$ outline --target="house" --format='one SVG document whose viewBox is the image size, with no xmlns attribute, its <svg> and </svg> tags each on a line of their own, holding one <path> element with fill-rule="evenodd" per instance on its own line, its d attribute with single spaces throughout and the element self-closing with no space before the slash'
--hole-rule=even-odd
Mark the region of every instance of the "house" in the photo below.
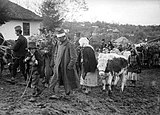
<svg viewBox="0 0 160 115">
<path fill-rule="evenodd" d="M 114 41 L 115 44 L 120 45 L 120 44 L 123 45 L 128 45 L 126 44 L 131 42 L 125 37 L 121 37 L 119 38 Z"/>
<path fill-rule="evenodd" d="M 19 5 L 12 2 L 8 1 L 9 13 L 10 20 L 4 24 L 2 25 L 0 25 L 0 31 L 3 35 L 6 40 L 10 39 L 15 40 L 17 39 L 17 37 L 15 33 L 14 27 L 18 25 L 20 25 L 22 28 L 22 34 L 27 38 L 35 34 L 39 34 L 40 33 L 39 30 L 42 19 L 42 18 L 31 11 L 22 7 Z"/>
</svg>

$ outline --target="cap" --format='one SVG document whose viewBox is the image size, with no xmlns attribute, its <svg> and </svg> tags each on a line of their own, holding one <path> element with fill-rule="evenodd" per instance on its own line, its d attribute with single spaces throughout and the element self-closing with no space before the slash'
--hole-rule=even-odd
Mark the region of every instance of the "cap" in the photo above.
<svg viewBox="0 0 160 115">
<path fill-rule="evenodd" d="M 17 30 L 21 30 L 21 26 L 16 26 L 15 28 L 16 32 Z"/>
</svg>

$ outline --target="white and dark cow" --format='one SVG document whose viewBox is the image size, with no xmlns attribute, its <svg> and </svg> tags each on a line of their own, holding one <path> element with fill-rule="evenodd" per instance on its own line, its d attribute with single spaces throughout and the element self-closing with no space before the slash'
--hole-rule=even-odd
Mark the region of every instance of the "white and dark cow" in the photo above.
<svg viewBox="0 0 160 115">
<path fill-rule="evenodd" d="M 98 57 L 98 63 L 97 67 L 99 71 L 99 75 L 102 77 L 103 89 L 104 90 L 106 90 L 106 83 L 109 87 L 109 92 L 110 94 L 112 90 L 111 88 L 112 84 L 113 86 L 118 84 L 117 83 L 121 77 L 122 82 L 121 83 L 121 91 L 125 90 L 124 89 L 125 83 L 126 85 L 127 75 L 127 68 L 128 64 L 127 59 L 125 56 L 116 54 L 114 53 L 110 53 L 106 54 L 100 53 Z M 106 82 L 106 77 L 104 76 L 108 76 L 107 83 Z"/>
<path fill-rule="evenodd" d="M 131 55 L 131 51 L 130 51 L 125 50 L 120 53 L 125 57 L 126 57 L 127 61 L 130 55 Z"/>
</svg>

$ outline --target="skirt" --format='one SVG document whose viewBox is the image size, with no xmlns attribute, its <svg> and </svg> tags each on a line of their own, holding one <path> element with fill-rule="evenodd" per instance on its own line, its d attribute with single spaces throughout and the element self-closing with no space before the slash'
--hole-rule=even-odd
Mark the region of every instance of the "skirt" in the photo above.
<svg viewBox="0 0 160 115">
<path fill-rule="evenodd" d="M 98 75 L 98 71 L 93 72 L 95 73 L 88 72 L 84 80 L 81 75 L 80 79 L 80 85 L 91 87 L 99 86 L 98 85 L 99 78 Z"/>
</svg>

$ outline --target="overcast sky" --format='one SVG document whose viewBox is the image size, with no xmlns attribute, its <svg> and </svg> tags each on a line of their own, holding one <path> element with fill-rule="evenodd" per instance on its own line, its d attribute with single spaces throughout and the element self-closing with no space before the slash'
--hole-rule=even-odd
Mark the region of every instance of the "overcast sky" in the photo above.
<svg viewBox="0 0 160 115">
<path fill-rule="evenodd" d="M 89 9 L 88 11 L 82 15 L 80 19 L 78 16 L 77 20 L 80 21 L 95 21 L 99 20 L 100 21 L 104 21 L 110 23 L 128 24 L 139 25 L 160 25 L 160 0 L 85 0 L 88 5 Z M 32 1 L 34 0 L 9 0 L 12 1 L 17 2 L 17 1 L 21 4 L 24 5 L 22 1 Z M 39 1 L 41 0 L 37 0 Z"/>
</svg>

